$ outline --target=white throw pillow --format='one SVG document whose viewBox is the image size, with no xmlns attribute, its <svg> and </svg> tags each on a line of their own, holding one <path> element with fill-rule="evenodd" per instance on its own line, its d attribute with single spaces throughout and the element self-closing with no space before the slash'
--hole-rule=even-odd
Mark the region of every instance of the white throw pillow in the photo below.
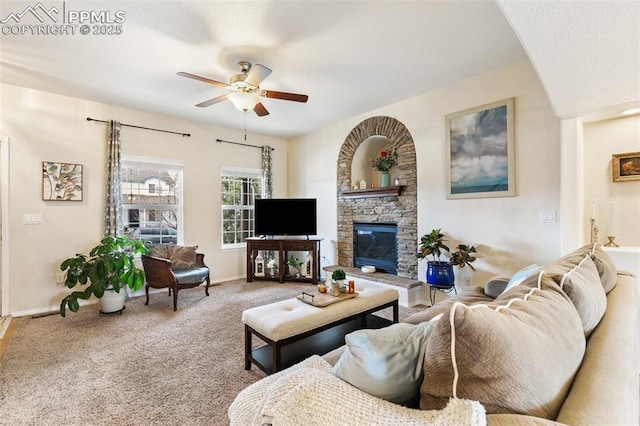
<svg viewBox="0 0 640 426">
<path fill-rule="evenodd" d="M 418 395 L 423 376 L 423 364 L 427 339 L 435 321 L 430 321 L 415 325 L 402 323 L 394 324 L 383 329 L 371 330 L 359 330 L 345 335 L 346 349 L 332 371 L 336 376 L 367 393 L 395 403 L 405 405 L 411 403 Z"/>
<path fill-rule="evenodd" d="M 513 287 L 520 284 L 527 278 L 535 273 L 540 267 L 540 266 L 536 264 L 532 264 L 520 270 L 513 275 L 509 281 L 503 292 L 508 290 Z"/>
</svg>

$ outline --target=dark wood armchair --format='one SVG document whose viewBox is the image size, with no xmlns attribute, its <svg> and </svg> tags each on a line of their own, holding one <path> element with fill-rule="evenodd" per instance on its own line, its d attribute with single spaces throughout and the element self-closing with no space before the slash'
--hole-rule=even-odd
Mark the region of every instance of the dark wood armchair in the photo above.
<svg viewBox="0 0 640 426">
<path fill-rule="evenodd" d="M 149 304 L 149 288 L 168 288 L 169 296 L 173 293 L 174 312 L 177 310 L 177 303 L 179 290 L 197 287 L 206 281 L 205 292 L 206 296 L 209 296 L 210 277 L 210 271 L 204 262 L 204 254 L 197 252 L 195 267 L 182 270 L 173 270 L 171 260 L 163 258 L 146 255 L 142 255 L 141 258 L 146 277 L 145 293 L 146 297 L 145 305 Z"/>
</svg>

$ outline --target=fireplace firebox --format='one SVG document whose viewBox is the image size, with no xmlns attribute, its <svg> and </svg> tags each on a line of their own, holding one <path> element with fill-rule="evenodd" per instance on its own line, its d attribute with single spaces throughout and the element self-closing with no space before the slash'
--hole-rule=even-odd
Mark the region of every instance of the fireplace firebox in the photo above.
<svg viewBox="0 0 640 426">
<path fill-rule="evenodd" d="M 398 229 L 396 223 L 372 222 L 353 222 L 353 231 L 354 266 L 359 267 L 367 265 L 375 266 L 378 271 L 394 274 L 397 274 L 397 233 Z"/>
</svg>

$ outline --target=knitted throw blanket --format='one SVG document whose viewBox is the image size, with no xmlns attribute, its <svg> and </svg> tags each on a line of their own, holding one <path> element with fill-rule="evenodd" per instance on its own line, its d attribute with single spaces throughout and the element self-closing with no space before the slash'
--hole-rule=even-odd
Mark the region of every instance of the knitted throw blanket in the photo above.
<svg viewBox="0 0 640 426">
<path fill-rule="evenodd" d="M 286 370 L 263 379 L 244 389 L 236 398 L 228 410 L 231 425 L 254 425 L 295 426 L 303 424 L 308 425 L 402 425 L 486 425 L 486 416 L 484 408 L 479 402 L 452 398 L 443 410 L 422 410 L 410 409 L 372 396 L 354 387 L 331 374 L 331 366 L 319 356 L 314 356 Z"/>
</svg>

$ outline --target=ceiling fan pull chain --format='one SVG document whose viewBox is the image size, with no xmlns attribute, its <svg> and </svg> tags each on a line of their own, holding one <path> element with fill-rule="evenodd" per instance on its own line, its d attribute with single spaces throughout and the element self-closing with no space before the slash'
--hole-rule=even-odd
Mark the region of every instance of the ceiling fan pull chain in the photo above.
<svg viewBox="0 0 640 426">
<path fill-rule="evenodd" d="M 247 119 L 246 118 L 247 114 L 247 110 L 245 108 L 244 113 L 244 139 L 246 142 L 247 138 L 246 123 Z"/>
</svg>

